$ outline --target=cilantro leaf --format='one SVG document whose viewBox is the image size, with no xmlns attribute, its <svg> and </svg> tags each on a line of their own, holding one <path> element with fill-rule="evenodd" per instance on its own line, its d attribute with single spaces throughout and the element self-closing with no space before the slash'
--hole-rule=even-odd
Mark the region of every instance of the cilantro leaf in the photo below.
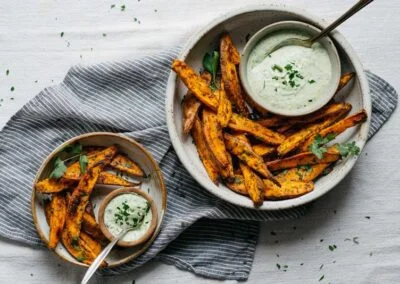
<svg viewBox="0 0 400 284">
<path fill-rule="evenodd" d="M 52 171 L 49 176 L 50 178 L 54 178 L 58 179 L 62 177 L 67 169 L 67 168 L 65 165 L 64 161 L 61 160 L 60 157 L 57 157 L 54 161 L 54 167 Z"/>
<path fill-rule="evenodd" d="M 208 71 L 212 76 L 211 86 L 212 88 L 216 88 L 216 76 L 219 64 L 219 52 L 215 51 L 214 50 L 211 54 L 207 53 L 204 55 L 203 60 L 203 65 L 204 69 Z"/>
<path fill-rule="evenodd" d="M 318 134 L 315 138 L 312 144 L 310 145 L 309 150 L 316 155 L 318 159 L 322 159 L 323 158 L 323 154 L 327 151 L 327 149 L 325 145 L 334 139 L 335 139 L 336 135 L 332 134 L 334 133 L 329 133 L 327 136 L 323 137 L 322 136 Z"/>
<path fill-rule="evenodd" d="M 82 174 L 86 172 L 86 170 L 88 163 L 88 157 L 85 155 L 81 155 L 79 158 L 79 160 L 80 170 Z"/>
<path fill-rule="evenodd" d="M 338 146 L 338 149 L 342 157 L 353 156 L 358 155 L 360 152 L 360 148 L 356 145 L 355 141 L 351 141 L 353 142 L 344 143 L 340 143 Z"/>
</svg>

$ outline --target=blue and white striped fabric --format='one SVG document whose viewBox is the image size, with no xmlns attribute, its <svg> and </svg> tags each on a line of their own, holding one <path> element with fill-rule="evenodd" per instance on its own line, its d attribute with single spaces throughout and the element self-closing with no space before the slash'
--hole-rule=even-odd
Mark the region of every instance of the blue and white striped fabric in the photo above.
<svg viewBox="0 0 400 284">
<path fill-rule="evenodd" d="M 20 110 L 7 124 L 0 135 L 0 236 L 35 246 L 43 246 L 33 224 L 30 212 L 31 184 L 35 174 L 41 163 L 50 152 L 63 141 L 80 134 L 96 131 L 118 132 L 134 138 L 148 148 L 160 165 L 167 183 L 168 205 L 163 228 L 152 246 L 142 255 L 135 260 L 118 268 L 102 270 L 101 275 L 114 275 L 131 270 L 154 258 L 164 261 L 203 276 L 213 278 L 243 280 L 248 278 L 252 264 L 259 231 L 258 221 L 280 220 L 299 217 L 307 212 L 307 206 L 285 211 L 263 212 L 236 207 L 214 197 L 196 183 L 182 166 L 172 148 L 165 123 L 164 104 L 166 83 L 170 70 L 170 63 L 177 53 L 177 49 L 137 60 L 112 63 L 104 63 L 88 67 L 76 66 L 71 69 L 61 84 L 44 90 Z M 370 136 L 372 136 L 392 113 L 397 103 L 397 94 L 386 82 L 368 72 L 374 104 L 374 111 Z"/>
</svg>

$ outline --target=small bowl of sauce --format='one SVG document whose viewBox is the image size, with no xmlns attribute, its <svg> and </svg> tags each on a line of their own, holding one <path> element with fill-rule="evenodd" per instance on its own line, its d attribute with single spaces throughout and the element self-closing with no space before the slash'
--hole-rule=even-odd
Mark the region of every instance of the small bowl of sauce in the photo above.
<svg viewBox="0 0 400 284">
<path fill-rule="evenodd" d="M 113 191 L 105 197 L 99 209 L 99 224 L 103 233 L 110 241 L 124 230 L 128 228 L 134 228 L 127 232 L 117 244 L 118 245 L 124 247 L 129 247 L 141 244 L 147 241 L 153 234 L 157 225 L 157 209 L 151 197 L 147 194 L 136 188 L 124 188 Z"/>
<path fill-rule="evenodd" d="M 286 116 L 295 116 L 304 115 L 316 111 L 329 102 L 335 93 L 340 80 L 341 68 L 340 59 L 335 46 L 329 37 L 325 37 L 310 48 L 292 45 L 283 47 L 271 53 L 268 51 L 287 38 L 294 38 L 307 39 L 321 31 L 313 26 L 302 22 L 292 21 L 285 21 L 272 24 L 258 31 L 248 42 L 243 50 L 239 73 L 245 90 L 255 103 L 261 107 L 273 113 Z"/>
</svg>

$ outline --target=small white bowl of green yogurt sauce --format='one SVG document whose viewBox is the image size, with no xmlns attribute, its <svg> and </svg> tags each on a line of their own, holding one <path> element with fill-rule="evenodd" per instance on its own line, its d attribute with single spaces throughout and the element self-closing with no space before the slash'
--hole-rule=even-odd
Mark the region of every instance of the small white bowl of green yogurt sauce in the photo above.
<svg viewBox="0 0 400 284">
<path fill-rule="evenodd" d="M 319 29 L 309 24 L 295 21 L 285 21 L 272 24 L 263 28 L 250 38 L 243 51 L 239 70 L 242 83 L 247 94 L 261 107 L 273 113 L 286 116 L 299 116 L 314 112 L 329 102 L 335 93 L 340 80 L 341 68 L 339 55 L 332 40 L 328 37 L 322 39 L 310 48 L 292 45 L 283 47 L 271 53 L 272 48 L 282 41 L 289 38 L 296 38 L 307 39 L 318 33 Z"/>
<path fill-rule="evenodd" d="M 154 232 L 157 225 L 157 214 L 156 207 L 152 199 L 149 195 L 137 188 L 124 188 L 113 191 L 105 197 L 99 209 L 99 225 L 104 235 L 110 240 L 119 235 L 124 229 L 133 228 L 133 230 L 128 231 L 117 244 L 118 246 L 126 247 L 138 245 L 148 240 Z"/>
</svg>

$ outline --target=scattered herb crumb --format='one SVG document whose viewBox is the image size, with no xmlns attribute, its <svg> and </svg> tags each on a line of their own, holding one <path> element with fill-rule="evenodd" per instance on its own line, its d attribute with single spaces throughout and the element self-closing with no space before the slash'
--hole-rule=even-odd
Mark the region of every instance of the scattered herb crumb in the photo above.
<svg viewBox="0 0 400 284">
<path fill-rule="evenodd" d="M 272 231 L 269 233 L 274 236 L 276 235 L 276 232 Z"/>
<path fill-rule="evenodd" d="M 324 240 L 325 239 L 320 239 L 320 242 L 323 242 Z"/>
<path fill-rule="evenodd" d="M 35 275 L 32 273 L 30 273 L 30 276 L 33 277 Z"/>
<path fill-rule="evenodd" d="M 125 11 L 126 7 L 125 5 L 121 5 L 121 11 Z"/>
<path fill-rule="evenodd" d="M 322 263 L 319 269 L 320 270 L 324 267 L 324 263 L 323 265 Z"/>
<path fill-rule="evenodd" d="M 63 37 L 64 36 L 64 32 L 61 32 L 60 35 L 60 37 Z"/>
<path fill-rule="evenodd" d="M 366 219 L 371 219 L 371 217 L 369 216 L 365 216 Z"/>
<path fill-rule="evenodd" d="M 311 84 L 315 83 L 316 81 L 312 79 L 313 80 L 308 80 L 308 83 Z"/>
<path fill-rule="evenodd" d="M 6 72 L 6 76 L 8 76 L 10 72 L 9 71 L 7 68 Z"/>
<path fill-rule="evenodd" d="M 303 266 L 304 264 L 305 263 L 300 263 L 300 266 Z"/>
<path fill-rule="evenodd" d="M 110 7 L 111 9 L 115 8 L 116 5 L 114 4 L 113 3 Z"/>
<path fill-rule="evenodd" d="M 16 89 L 15 88 L 13 85 L 10 89 L 11 93 L 12 92 Z"/>
<path fill-rule="evenodd" d="M 105 37 L 108 35 L 105 33 L 103 33 L 102 36 Z"/>
<path fill-rule="evenodd" d="M 358 245 L 359 244 L 358 237 L 353 237 L 352 241 L 353 239 L 353 243 L 357 244 Z"/>
<path fill-rule="evenodd" d="M 281 269 L 281 265 L 277 263 L 276 265 L 279 270 Z"/>
<path fill-rule="evenodd" d="M 324 275 L 322 275 L 319 279 L 318 281 L 322 281 L 324 279 Z"/>
<path fill-rule="evenodd" d="M 14 97 L 11 97 L 10 100 L 14 100 Z"/>
<path fill-rule="evenodd" d="M 371 257 L 373 254 L 371 251 L 369 255 Z"/>
<path fill-rule="evenodd" d="M 38 80 L 33 81 L 36 83 L 38 83 Z"/>
<path fill-rule="evenodd" d="M 336 245 L 329 245 L 328 247 L 330 251 L 333 251 L 338 248 L 337 247 Z"/>
</svg>

